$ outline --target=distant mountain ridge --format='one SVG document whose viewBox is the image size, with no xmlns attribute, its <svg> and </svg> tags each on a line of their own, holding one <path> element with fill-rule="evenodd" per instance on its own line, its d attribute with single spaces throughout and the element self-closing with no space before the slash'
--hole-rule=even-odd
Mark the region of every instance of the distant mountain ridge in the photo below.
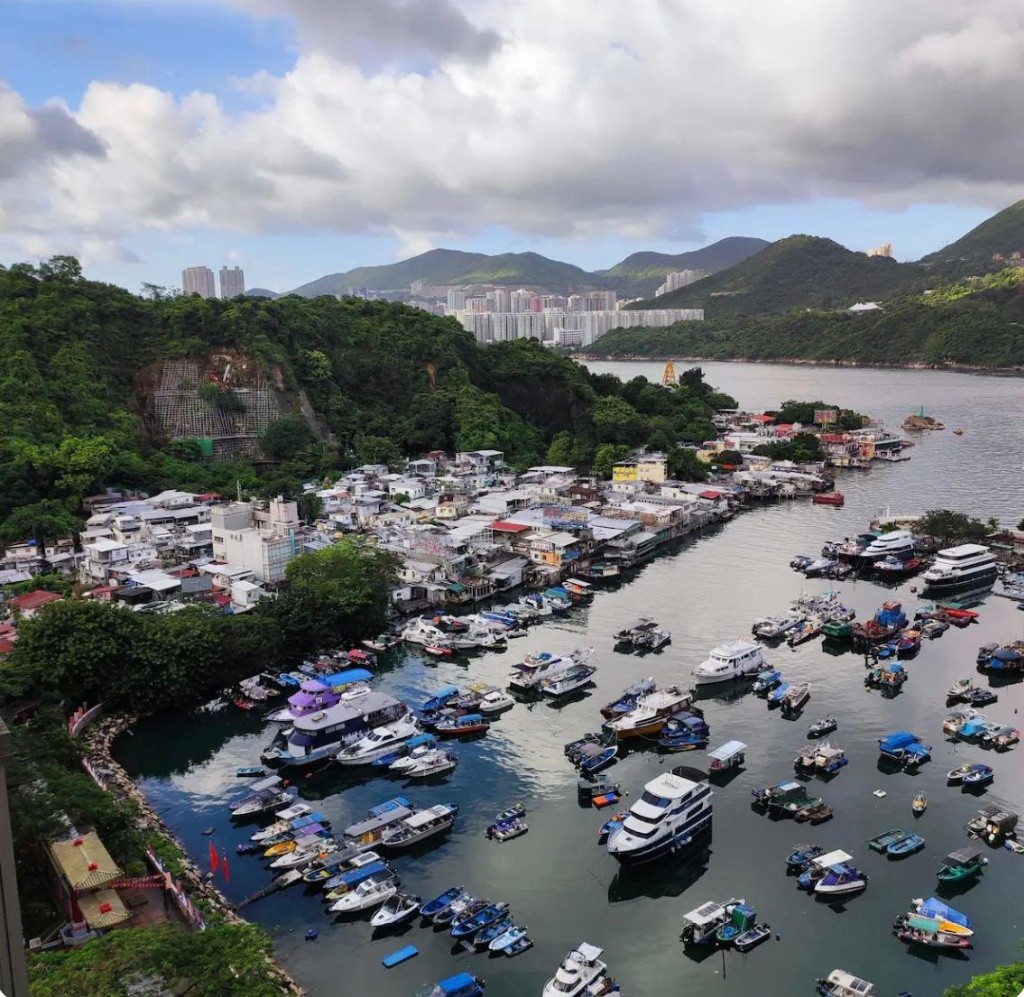
<svg viewBox="0 0 1024 997">
<path fill-rule="evenodd" d="M 1020 200 L 990 217 L 958 239 L 939 250 L 923 257 L 920 262 L 926 266 L 940 267 L 948 271 L 953 271 L 980 267 L 990 270 L 1006 264 L 992 258 L 996 253 L 1008 259 L 1014 252 L 1024 253 L 1024 200 Z"/>
<path fill-rule="evenodd" d="M 667 273 L 680 269 L 704 269 L 714 272 L 745 259 L 769 245 L 764 240 L 741 237 L 730 237 L 698 250 L 681 254 L 635 253 L 606 271 L 589 272 L 577 266 L 548 258 L 533 252 L 490 255 L 446 249 L 436 249 L 390 265 L 360 267 L 344 272 L 327 275 L 302 285 L 291 292 L 308 298 L 321 294 L 340 295 L 351 289 L 394 291 L 406 289 L 416 280 L 436 285 L 485 284 L 544 287 L 556 293 L 585 288 L 615 290 L 625 294 L 651 294 Z"/>
<path fill-rule="evenodd" d="M 887 257 L 869 257 L 863 253 L 851 251 L 829 239 L 805 235 L 795 235 L 770 244 L 767 248 L 730 268 L 657 298 L 629 306 L 633 308 L 704 308 L 708 319 L 734 315 L 777 314 L 800 308 L 846 308 L 859 300 L 873 300 L 919 290 L 935 277 L 918 264 L 897 262 Z"/>
</svg>

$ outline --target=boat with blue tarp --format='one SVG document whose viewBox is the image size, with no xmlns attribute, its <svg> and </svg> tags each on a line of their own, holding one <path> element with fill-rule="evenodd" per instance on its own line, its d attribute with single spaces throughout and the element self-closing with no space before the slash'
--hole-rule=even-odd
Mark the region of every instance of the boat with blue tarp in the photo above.
<svg viewBox="0 0 1024 997">
<path fill-rule="evenodd" d="M 461 972 L 440 981 L 433 986 L 419 991 L 414 997 L 483 997 L 486 985 L 484 981 L 467 972 Z"/>
<path fill-rule="evenodd" d="M 916 734 L 904 730 L 892 733 L 878 740 L 879 754 L 884 758 L 892 761 L 907 769 L 915 768 L 931 758 L 931 746 L 923 743 Z"/>
</svg>

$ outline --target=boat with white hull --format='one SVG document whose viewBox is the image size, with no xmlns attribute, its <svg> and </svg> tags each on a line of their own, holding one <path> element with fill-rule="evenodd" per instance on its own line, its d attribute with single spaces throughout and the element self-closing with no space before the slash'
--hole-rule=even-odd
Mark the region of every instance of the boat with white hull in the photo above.
<svg viewBox="0 0 1024 997">
<path fill-rule="evenodd" d="M 399 745 L 420 733 L 419 725 L 415 719 L 408 715 L 393 723 L 376 728 L 363 738 L 343 749 L 335 756 L 338 763 L 344 766 L 367 765 L 391 752 Z"/>
<path fill-rule="evenodd" d="M 927 569 L 922 576 L 926 587 L 930 591 L 949 591 L 962 588 L 981 588 L 994 582 L 997 576 L 997 560 L 995 554 L 988 548 L 982 545 L 969 543 L 938 551 L 932 566 Z"/>
<path fill-rule="evenodd" d="M 544 680 L 541 687 L 544 695 L 553 699 L 561 698 L 592 684 L 592 678 L 597 670 L 596 666 L 581 664 L 573 667 L 556 677 Z"/>
<path fill-rule="evenodd" d="M 766 668 L 761 645 L 744 639 L 718 645 L 712 650 L 708 658 L 691 671 L 696 685 L 705 685 L 728 681 L 750 675 L 755 675 Z"/>
<path fill-rule="evenodd" d="M 671 773 L 663 773 L 646 784 L 642 796 L 630 809 L 621 826 L 610 833 L 606 845 L 608 852 L 623 865 L 641 864 L 684 849 L 712 826 L 712 789 L 704 776 L 696 770 L 678 769 Z M 679 771 L 695 777 L 688 778 Z"/>
<path fill-rule="evenodd" d="M 901 560 L 906 560 L 913 556 L 915 551 L 915 539 L 913 534 L 906 530 L 895 530 L 880 535 L 868 544 L 860 554 L 858 559 L 863 563 L 872 564 L 891 556 Z"/>
<path fill-rule="evenodd" d="M 585 662 L 593 652 L 592 648 L 575 650 L 566 655 L 556 655 L 546 652 L 530 655 L 522 661 L 512 666 L 508 678 L 508 687 L 522 693 L 539 691 L 544 681 L 555 678 L 572 668 Z"/>
<path fill-rule="evenodd" d="M 408 848 L 437 835 L 447 832 L 454 824 L 459 808 L 454 804 L 439 804 L 415 813 L 392 825 L 384 834 L 380 841 L 380 845 L 394 850 Z"/>
<path fill-rule="evenodd" d="M 553 977 L 546 982 L 542 992 L 542 997 L 580 997 L 591 992 L 590 987 L 607 976 L 607 966 L 601 959 L 604 950 L 584 942 L 567 954 Z"/>
<path fill-rule="evenodd" d="M 676 687 L 671 687 L 662 690 L 658 690 L 640 697 L 635 708 L 628 713 L 605 722 L 602 726 L 602 732 L 618 741 L 658 734 L 674 714 L 690 706 L 693 701 L 693 695 Z"/>
</svg>

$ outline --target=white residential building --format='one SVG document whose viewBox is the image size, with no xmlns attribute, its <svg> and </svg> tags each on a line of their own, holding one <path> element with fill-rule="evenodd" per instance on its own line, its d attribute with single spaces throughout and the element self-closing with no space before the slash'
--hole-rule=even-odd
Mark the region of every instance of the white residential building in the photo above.
<svg viewBox="0 0 1024 997">
<path fill-rule="evenodd" d="M 665 280 L 656 291 L 655 296 L 660 296 L 691 284 L 707 276 L 709 272 L 699 269 L 686 269 L 667 274 Z"/>
<path fill-rule="evenodd" d="M 258 580 L 268 584 L 274 584 L 284 580 L 287 563 L 298 553 L 297 531 L 301 528 L 296 503 L 284 501 L 279 497 L 263 505 L 247 502 L 237 502 L 212 507 L 211 515 L 213 556 L 215 561 L 238 566 L 251 572 Z"/>
<path fill-rule="evenodd" d="M 213 271 L 209 267 L 203 266 L 187 267 L 182 273 L 182 290 L 185 295 L 198 294 L 204 298 L 216 298 L 216 290 Z"/>
<path fill-rule="evenodd" d="M 245 293 L 244 271 L 238 266 L 231 267 L 223 266 L 219 270 L 220 290 L 220 298 L 230 299 Z"/>
</svg>

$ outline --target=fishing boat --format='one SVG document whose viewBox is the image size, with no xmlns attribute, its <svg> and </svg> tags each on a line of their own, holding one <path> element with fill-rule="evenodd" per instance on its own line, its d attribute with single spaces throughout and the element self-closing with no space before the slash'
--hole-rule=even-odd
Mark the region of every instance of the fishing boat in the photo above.
<svg viewBox="0 0 1024 997">
<path fill-rule="evenodd" d="M 897 655 L 902 658 L 910 658 L 916 655 L 920 649 L 922 641 L 922 634 L 920 630 L 911 629 L 905 631 L 898 636 L 895 642 Z"/>
<path fill-rule="evenodd" d="M 813 758 L 813 765 L 816 772 L 828 775 L 834 775 L 850 762 L 845 749 L 827 742 L 818 745 Z"/>
<path fill-rule="evenodd" d="M 484 981 L 467 972 L 462 972 L 443 979 L 434 985 L 418 992 L 414 997 L 483 997 L 486 985 Z"/>
<path fill-rule="evenodd" d="M 442 738 L 459 737 L 478 734 L 484 734 L 489 730 L 490 724 L 483 716 L 477 713 L 473 713 L 455 717 L 448 717 L 435 724 L 435 733 Z"/>
<path fill-rule="evenodd" d="M 911 904 L 914 913 L 927 917 L 932 917 L 956 926 L 960 933 L 968 937 L 973 934 L 971 920 L 965 915 L 949 906 L 944 902 L 935 897 L 924 899 L 912 899 Z"/>
<path fill-rule="evenodd" d="M 512 840 L 528 832 L 528 825 L 523 817 L 515 817 L 503 821 L 495 822 L 486 829 L 486 838 L 502 842 Z"/>
<path fill-rule="evenodd" d="M 681 711 L 671 717 L 660 732 L 657 743 L 662 751 L 686 751 L 706 747 L 711 729 L 702 716 L 686 711 Z"/>
<path fill-rule="evenodd" d="M 970 766 L 967 772 L 962 775 L 962 783 L 964 787 L 973 786 L 978 787 L 991 784 L 994 780 L 994 770 L 988 765 L 981 763 L 975 763 Z"/>
<path fill-rule="evenodd" d="M 448 685 L 443 687 L 436 693 L 425 701 L 420 708 L 420 712 L 426 714 L 430 714 L 442 709 L 458 696 L 460 692 L 459 687 L 455 685 Z"/>
<path fill-rule="evenodd" d="M 965 695 L 970 695 L 976 687 L 969 677 L 961 677 L 946 691 L 947 703 L 951 704 L 962 700 Z"/>
<path fill-rule="evenodd" d="M 783 681 L 767 695 L 767 705 L 769 709 L 779 706 L 790 690 L 791 686 L 788 682 Z"/>
<path fill-rule="evenodd" d="M 337 914 L 347 914 L 356 913 L 378 907 L 398 892 L 397 882 L 391 875 L 386 878 L 365 880 L 355 888 L 333 902 L 328 908 L 329 912 Z"/>
<path fill-rule="evenodd" d="M 905 628 L 909 622 L 898 600 L 889 600 L 883 603 L 872 619 L 863 624 L 854 624 L 851 636 L 855 645 L 866 648 L 888 641 Z"/>
<path fill-rule="evenodd" d="M 513 709 L 516 700 L 506 692 L 499 690 L 493 690 L 485 695 L 481 700 L 477 708 L 480 713 L 486 716 L 498 715 Z"/>
<path fill-rule="evenodd" d="M 943 620 L 937 619 L 932 619 L 923 622 L 920 626 L 921 632 L 923 636 L 929 639 L 935 639 L 939 637 L 949 629 L 949 623 Z"/>
<path fill-rule="evenodd" d="M 555 677 L 543 680 L 541 684 L 542 694 L 552 699 L 563 698 L 587 686 L 592 684 L 592 676 L 598 671 L 594 665 L 578 664 Z"/>
<path fill-rule="evenodd" d="M 928 799 L 926 794 L 922 792 L 916 795 L 912 802 L 912 810 L 914 814 L 919 815 L 924 813 L 928 805 Z"/>
<path fill-rule="evenodd" d="M 721 903 L 713 901 L 706 902 L 684 915 L 680 939 L 686 946 L 698 946 L 712 943 L 719 928 L 730 921 L 734 907 L 745 902 L 742 898 L 738 899 L 734 898 Z"/>
<path fill-rule="evenodd" d="M 614 762 L 619 752 L 618 744 L 608 744 L 598 741 L 583 745 L 574 757 L 574 763 L 581 773 L 587 775 L 596 774 Z"/>
<path fill-rule="evenodd" d="M 984 866 L 988 861 L 979 848 L 971 846 L 967 846 L 954 851 L 947 855 L 937 874 L 939 882 L 960 882 L 981 874 Z"/>
<path fill-rule="evenodd" d="M 343 766 L 352 766 L 367 765 L 384 756 L 393 752 L 398 745 L 421 733 L 418 721 L 409 715 L 395 722 L 375 728 L 364 737 L 342 749 L 335 757 L 336 761 Z"/>
<path fill-rule="evenodd" d="M 508 688 L 521 693 L 539 692 L 543 680 L 556 677 L 577 665 L 585 663 L 592 653 L 593 648 L 575 650 L 566 655 L 557 655 L 545 652 L 528 655 L 524 660 L 512 666 L 507 680 Z"/>
<path fill-rule="evenodd" d="M 898 731 L 878 740 L 880 756 L 894 762 L 906 769 L 912 769 L 931 758 L 931 746 L 924 744 L 917 735 L 907 731 Z"/>
<path fill-rule="evenodd" d="M 428 752 L 418 759 L 410 766 L 401 771 L 406 779 L 424 779 L 435 778 L 451 772 L 457 767 L 458 757 L 454 752 L 437 749 Z"/>
<path fill-rule="evenodd" d="M 584 806 L 605 806 L 617 802 L 621 795 L 619 784 L 598 780 L 593 780 L 590 776 L 581 775 L 577 782 L 577 794 L 579 803 Z"/>
<path fill-rule="evenodd" d="M 770 937 L 772 932 L 771 926 L 766 923 L 759 923 L 752 926 L 735 938 L 733 946 L 738 952 L 745 953 Z"/>
<path fill-rule="evenodd" d="M 815 764 L 815 759 L 818 749 L 817 745 L 808 745 L 799 749 L 794 760 L 794 767 L 799 770 L 813 769 Z"/>
<path fill-rule="evenodd" d="M 511 915 L 506 912 L 504 916 L 492 922 L 477 933 L 473 941 L 474 948 L 480 949 L 489 948 L 492 941 L 506 933 L 512 926 L 512 920 Z"/>
<path fill-rule="evenodd" d="M 828 898 L 851 895 L 866 889 L 869 877 L 854 866 L 844 862 L 830 866 L 822 877 L 815 883 L 814 890 L 815 896 Z"/>
<path fill-rule="evenodd" d="M 825 853 L 825 849 L 821 846 L 816 844 L 798 844 L 787 857 L 786 864 L 788 873 L 804 871 L 811 861 Z"/>
<path fill-rule="evenodd" d="M 306 804 L 301 804 L 302 809 L 299 816 L 287 818 L 280 818 L 270 825 L 255 832 L 250 836 L 250 841 L 259 843 L 268 841 L 279 835 L 290 832 L 295 833 L 305 826 L 317 823 L 330 824 L 325 815 L 319 812 L 313 813 Z M 289 811 L 282 811 L 279 813 L 286 813 Z"/>
<path fill-rule="evenodd" d="M 720 644 L 711 651 L 708 658 L 691 671 L 697 685 L 713 684 L 755 674 L 766 669 L 761 646 L 753 642 L 741 640 Z"/>
<path fill-rule="evenodd" d="M 406 893 L 398 892 L 389 897 L 370 919 L 371 927 L 378 928 L 396 926 L 412 919 L 420 909 L 422 901 L 420 897 Z"/>
<path fill-rule="evenodd" d="M 628 810 L 618 812 L 600 826 L 598 833 L 599 842 L 605 842 L 610 834 L 621 827 L 626 818 L 630 814 Z"/>
<path fill-rule="evenodd" d="M 925 839 L 921 836 L 915 833 L 910 833 L 901 839 L 890 844 L 886 849 L 886 854 L 890 857 L 899 858 L 915 853 L 925 846 Z"/>
<path fill-rule="evenodd" d="M 385 831 L 380 841 L 381 846 L 394 850 L 409 848 L 431 838 L 448 832 L 454 824 L 459 808 L 454 804 L 438 804 L 404 818 Z"/>
<path fill-rule="evenodd" d="M 829 619 L 822 624 L 822 632 L 826 640 L 838 641 L 851 639 L 853 633 L 854 623 L 852 619 Z"/>
<path fill-rule="evenodd" d="M 898 921 L 893 930 L 899 941 L 912 945 L 918 945 L 930 948 L 966 949 L 972 946 L 970 938 L 943 930 L 943 923 L 937 919 L 907 914 Z"/>
<path fill-rule="evenodd" d="M 757 620 L 752 627 L 753 635 L 764 641 L 780 640 L 790 631 L 801 624 L 804 618 L 801 614 L 793 613 L 788 615 L 768 617 Z"/>
<path fill-rule="evenodd" d="M 817 993 L 822 997 L 878 997 L 878 992 L 873 984 L 841 969 L 835 969 L 826 977 L 817 980 Z"/>
<path fill-rule="evenodd" d="M 765 696 L 783 682 L 783 676 L 781 671 L 773 669 L 768 669 L 758 673 L 752 688 L 754 695 Z"/>
<path fill-rule="evenodd" d="M 521 803 L 514 803 L 497 814 L 495 818 L 496 822 L 506 821 L 525 816 L 527 809 L 525 805 Z"/>
<path fill-rule="evenodd" d="M 732 945 L 738 937 L 750 929 L 756 921 L 756 912 L 754 908 L 744 903 L 738 903 L 733 908 L 729 921 L 719 927 L 715 933 L 716 942 L 725 947 Z"/>
<path fill-rule="evenodd" d="M 442 926 L 452 923 L 455 919 L 465 916 L 470 916 L 487 906 L 487 901 L 473 897 L 468 894 L 464 894 L 433 916 L 433 923 Z"/>
<path fill-rule="evenodd" d="M 458 917 L 453 922 L 450 933 L 456 939 L 470 939 L 479 931 L 496 921 L 505 917 L 509 906 L 506 902 L 500 902 L 487 905 L 469 917 Z"/>
<path fill-rule="evenodd" d="M 529 935 L 524 931 L 507 944 L 502 951 L 506 957 L 514 957 L 526 951 L 533 946 L 533 942 Z"/>
<path fill-rule="evenodd" d="M 286 790 L 281 777 L 274 775 L 250 784 L 251 795 L 230 805 L 231 819 L 243 819 L 263 813 L 269 810 L 276 810 L 283 807 L 292 802 L 292 798 Z"/>
<path fill-rule="evenodd" d="M 818 505 L 826 505 L 836 507 L 842 507 L 845 501 L 844 496 L 841 492 L 835 490 L 830 492 L 825 492 L 815 493 L 812 497 L 812 503 Z"/>
<path fill-rule="evenodd" d="M 629 813 L 622 826 L 608 836 L 606 847 L 609 853 L 623 865 L 641 864 L 684 849 L 700 835 L 712 828 L 712 790 L 704 775 L 696 770 L 682 768 L 670 773 L 664 773 L 646 783 L 640 799 L 630 807 Z"/>
<path fill-rule="evenodd" d="M 603 950 L 586 942 L 582 942 L 565 956 L 553 977 L 546 982 L 542 991 L 542 997 L 580 997 L 590 992 L 592 986 L 607 975 L 607 966 L 601 959 Z"/>
<path fill-rule="evenodd" d="M 237 768 L 235 775 L 240 778 L 258 778 L 267 776 L 266 770 L 261 766 L 243 766 Z"/>
<path fill-rule="evenodd" d="M 839 725 L 835 717 L 830 715 L 816 721 L 810 725 L 807 736 L 810 738 L 818 738 L 826 735 L 836 730 Z"/>
<path fill-rule="evenodd" d="M 1010 725 L 999 725 L 994 729 L 986 732 L 982 737 L 980 743 L 987 747 L 991 747 L 999 751 L 1007 750 L 1020 741 L 1020 730 Z"/>
<path fill-rule="evenodd" d="M 374 861 L 365 863 L 346 870 L 333 877 L 323 884 L 324 900 L 329 903 L 339 899 L 357 887 L 361 883 L 369 879 L 382 880 L 395 876 L 394 869 L 376 854 L 371 852 L 366 854 L 373 857 Z"/>
<path fill-rule="evenodd" d="M 658 734 L 672 715 L 690 706 L 693 700 L 693 695 L 676 687 L 670 687 L 663 690 L 658 690 L 640 697 L 634 710 L 617 718 L 605 722 L 602 726 L 603 732 L 612 740 L 620 741 L 638 737 L 648 737 Z"/>
<path fill-rule="evenodd" d="M 751 790 L 755 806 L 766 812 L 791 816 L 804 809 L 814 809 L 823 803 L 823 799 L 811 797 L 801 783 L 793 781 L 785 781 L 770 787 L 753 786 Z"/>
<path fill-rule="evenodd" d="M 868 840 L 868 847 L 872 850 L 881 853 L 885 853 L 890 845 L 901 840 L 907 836 L 907 832 L 901 829 L 890 829 Z"/>
<path fill-rule="evenodd" d="M 791 713 L 800 711 L 810 698 L 810 683 L 806 682 L 802 682 L 791 686 L 781 700 L 780 705 L 783 712 Z"/>
<path fill-rule="evenodd" d="M 975 688 L 963 695 L 964 701 L 975 707 L 981 707 L 995 703 L 998 699 L 998 694 L 990 688 Z"/>
<path fill-rule="evenodd" d="M 658 628 L 659 624 L 652 617 L 642 616 L 629 625 L 620 629 L 613 634 L 613 640 L 616 645 L 631 645 L 635 644 L 637 637 L 647 633 Z"/>
<path fill-rule="evenodd" d="M 886 578 L 905 578 L 919 571 L 924 563 L 921 557 L 914 556 L 902 559 L 893 555 L 889 555 L 874 564 L 874 570 Z"/>
<path fill-rule="evenodd" d="M 747 747 L 746 743 L 736 740 L 731 740 L 708 753 L 708 771 L 710 776 L 720 775 L 733 769 L 741 767 L 745 764 L 745 754 Z"/>
<path fill-rule="evenodd" d="M 446 909 L 456 900 L 466 895 L 463 886 L 458 886 L 450 888 L 431 900 L 422 905 L 419 912 L 424 919 L 431 919 L 437 914 Z"/>
<path fill-rule="evenodd" d="M 526 935 L 527 930 L 525 926 L 521 926 L 513 924 L 506 928 L 504 932 L 500 933 L 491 940 L 488 945 L 488 949 L 492 952 L 500 952 L 505 950 L 506 948 Z"/>
<path fill-rule="evenodd" d="M 647 677 L 627 687 L 618 698 L 612 701 L 600 710 L 601 714 L 606 720 L 629 712 L 636 707 L 638 699 L 642 696 L 654 691 L 657 686 L 653 677 Z"/>
</svg>

